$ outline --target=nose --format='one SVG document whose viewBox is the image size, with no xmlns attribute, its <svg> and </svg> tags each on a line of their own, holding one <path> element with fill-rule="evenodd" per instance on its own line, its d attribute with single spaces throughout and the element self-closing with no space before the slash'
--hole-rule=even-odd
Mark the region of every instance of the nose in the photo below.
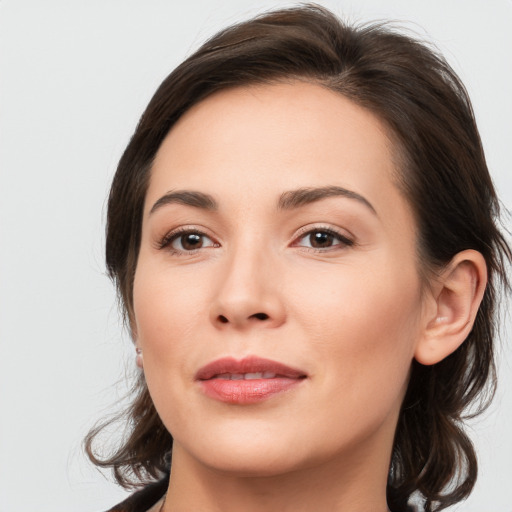
<svg viewBox="0 0 512 512">
<path fill-rule="evenodd" d="M 217 277 L 218 281 L 211 307 L 211 320 L 218 329 L 236 329 L 241 330 L 261 327 L 265 328 L 278 327 L 284 323 L 286 315 L 283 300 L 278 266 L 269 255 L 266 256 L 248 247 L 244 249 L 235 251 L 222 263 L 222 268 Z"/>
</svg>

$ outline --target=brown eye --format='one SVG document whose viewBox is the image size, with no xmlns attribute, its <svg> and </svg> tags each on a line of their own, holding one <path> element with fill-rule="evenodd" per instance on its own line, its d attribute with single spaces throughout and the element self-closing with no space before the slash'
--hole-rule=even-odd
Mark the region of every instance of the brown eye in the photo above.
<svg viewBox="0 0 512 512">
<path fill-rule="evenodd" d="M 318 232 L 313 232 L 309 234 L 309 242 L 312 248 L 324 248 L 333 246 L 334 236 L 331 234 L 326 232 L 320 231 L 316 231 Z"/>
<path fill-rule="evenodd" d="M 189 233 L 181 236 L 176 240 L 181 244 L 181 248 L 185 250 L 192 250 L 200 248 L 203 246 L 203 236 L 195 233 Z"/>
<path fill-rule="evenodd" d="M 341 248 L 354 245 L 354 242 L 346 237 L 334 231 L 326 229 L 315 229 L 307 232 L 299 238 L 295 245 L 318 250 L 334 248 Z"/>
<path fill-rule="evenodd" d="M 193 231 L 188 231 L 184 232 L 183 231 L 169 235 L 161 245 L 162 248 L 167 247 L 177 252 L 189 252 L 207 247 L 212 247 L 216 245 L 210 238 L 201 232 Z"/>
</svg>

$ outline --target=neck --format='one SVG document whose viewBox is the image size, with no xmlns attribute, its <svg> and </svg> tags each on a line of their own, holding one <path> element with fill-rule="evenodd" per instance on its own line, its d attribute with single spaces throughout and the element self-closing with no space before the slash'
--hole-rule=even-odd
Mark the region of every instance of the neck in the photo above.
<svg viewBox="0 0 512 512">
<path fill-rule="evenodd" d="M 386 495 L 386 486 L 389 458 L 380 464 L 374 464 L 374 453 L 371 460 L 360 456 L 356 460 L 350 456 L 342 463 L 337 459 L 283 474 L 259 476 L 249 475 L 243 476 L 206 467 L 186 452 L 179 444 L 175 443 L 173 450 L 173 463 L 165 508 L 165 512 L 180 512 L 184 510 L 200 510 L 206 512 L 237 512 L 242 509 L 246 512 L 261 512 L 261 510 L 278 510 L 284 512 L 315 512 L 319 510 L 362 512 L 387 512 Z"/>
</svg>

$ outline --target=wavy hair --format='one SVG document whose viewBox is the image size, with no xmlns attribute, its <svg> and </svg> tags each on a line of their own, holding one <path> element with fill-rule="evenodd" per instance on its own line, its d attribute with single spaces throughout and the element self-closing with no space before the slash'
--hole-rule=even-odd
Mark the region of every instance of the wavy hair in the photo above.
<svg viewBox="0 0 512 512">
<path fill-rule="evenodd" d="M 460 348 L 440 363 L 427 367 L 413 361 L 410 380 L 398 421 L 388 479 L 388 504 L 395 510 L 405 510 L 412 495 L 420 495 L 425 512 L 440 511 L 468 497 L 477 477 L 477 462 L 474 447 L 462 428 L 463 419 L 478 414 L 491 399 L 496 382 L 493 349 L 497 323 L 497 296 L 501 283 L 507 287 L 506 268 L 512 252 L 499 228 L 500 206 L 488 171 L 471 104 L 462 82 L 437 50 L 385 24 L 355 26 L 344 23 L 326 9 L 312 4 L 269 12 L 219 32 L 182 63 L 162 83 L 148 105 L 120 161 L 110 190 L 106 235 L 106 259 L 108 271 L 116 286 L 128 321 L 133 318 L 133 283 L 141 237 L 142 212 L 153 160 L 165 136 L 184 112 L 216 91 L 233 87 L 289 81 L 310 81 L 337 92 L 376 115 L 387 125 L 397 154 L 397 183 L 412 207 L 417 221 L 419 265 L 428 272 L 441 269 L 458 252 L 471 248 L 483 254 L 488 268 L 489 282 L 472 331 Z M 93 428 L 84 442 L 89 456 L 97 466 L 112 468 L 118 483 L 128 488 L 157 478 L 167 471 L 172 438 L 157 415 L 141 372 L 135 385 L 132 402 L 120 418 L 129 429 L 123 443 L 105 456 L 95 454 L 92 442 L 109 421 Z"/>
</svg>

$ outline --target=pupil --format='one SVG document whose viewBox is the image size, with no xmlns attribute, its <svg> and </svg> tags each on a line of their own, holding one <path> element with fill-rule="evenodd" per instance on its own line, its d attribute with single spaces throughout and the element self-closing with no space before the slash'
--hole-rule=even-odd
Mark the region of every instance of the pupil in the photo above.
<svg viewBox="0 0 512 512">
<path fill-rule="evenodd" d="M 181 240 L 183 248 L 187 250 L 191 250 L 199 248 L 202 246 L 202 238 L 200 235 L 196 234 L 187 234 L 182 236 Z"/>
<path fill-rule="evenodd" d="M 311 235 L 311 245 L 314 247 L 321 247 L 330 246 L 332 243 L 333 236 L 331 234 L 324 232 L 317 232 Z"/>
</svg>

